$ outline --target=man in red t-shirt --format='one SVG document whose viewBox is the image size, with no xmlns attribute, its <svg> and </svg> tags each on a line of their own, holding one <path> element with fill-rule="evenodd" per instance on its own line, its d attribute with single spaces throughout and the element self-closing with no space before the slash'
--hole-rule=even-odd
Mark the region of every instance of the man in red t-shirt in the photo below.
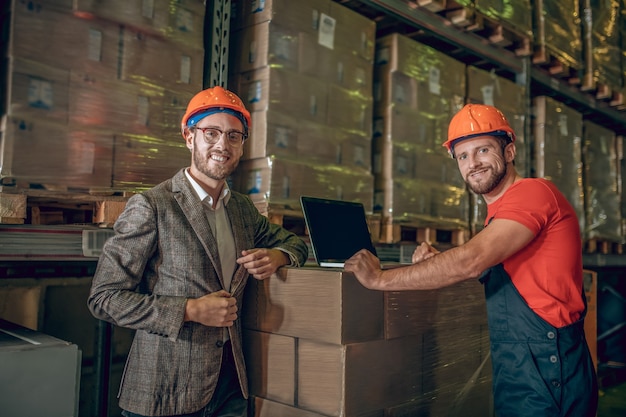
<svg viewBox="0 0 626 417">
<path fill-rule="evenodd" d="M 549 417 L 564 416 L 580 417 L 595 416 L 597 407 L 597 382 L 592 360 L 585 339 L 583 325 L 586 308 L 582 279 L 582 254 L 579 225 L 575 212 L 567 200 L 550 181 L 542 179 L 521 177 L 515 170 L 515 133 L 502 113 L 493 106 L 468 104 L 452 118 L 444 145 L 457 161 L 460 172 L 470 189 L 483 197 L 488 206 L 486 227 L 466 243 L 441 253 L 424 242 L 414 252 L 411 266 L 382 270 L 378 259 L 368 250 L 361 250 L 345 263 L 345 270 L 351 272 L 367 288 L 386 291 L 421 290 L 441 288 L 468 279 L 479 278 L 485 287 L 493 371 L 494 404 L 498 417 L 515 416 Z"/>
</svg>

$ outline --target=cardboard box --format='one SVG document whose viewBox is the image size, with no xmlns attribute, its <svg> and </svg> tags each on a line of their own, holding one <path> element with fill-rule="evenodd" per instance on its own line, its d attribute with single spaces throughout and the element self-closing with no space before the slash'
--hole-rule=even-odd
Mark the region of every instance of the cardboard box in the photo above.
<svg viewBox="0 0 626 417">
<path fill-rule="evenodd" d="M 236 74 L 263 68 L 270 65 L 297 71 L 299 63 L 300 35 L 297 29 L 283 27 L 273 22 L 267 21 L 246 28 L 234 34 L 234 44 L 238 45 L 236 59 L 230 69 L 231 72 Z"/>
<path fill-rule="evenodd" d="M 39 317 L 44 315 L 41 311 L 42 304 L 41 299 L 44 292 L 44 288 L 40 286 L 2 286 L 0 289 L 0 316 L 4 319 L 31 329 L 37 329 L 39 325 Z"/>
<path fill-rule="evenodd" d="M 71 70 L 80 74 L 103 75 L 113 78 L 117 77 L 118 58 L 120 38 L 120 25 L 106 20 L 85 19 L 71 13 L 59 11 L 51 7 L 29 7 L 28 2 L 16 2 L 13 9 L 13 22 L 9 36 L 9 56 L 32 60 L 58 69 Z"/>
<path fill-rule="evenodd" d="M 125 27 L 133 28 L 151 35 L 156 35 L 178 44 L 196 48 L 202 48 L 203 42 L 204 19 L 206 6 L 203 0 L 179 0 L 172 2 L 147 0 L 137 1 L 113 0 L 74 0 L 74 13 L 78 15 L 85 15 L 119 23 Z"/>
<path fill-rule="evenodd" d="M 246 294 L 245 309 L 242 323 L 244 328 L 299 338 L 301 344 L 304 339 L 325 343 L 340 344 L 383 339 L 383 293 L 367 290 L 350 274 L 338 269 L 334 270 L 304 267 L 282 269 L 270 279 L 262 281 L 250 281 Z"/>
<path fill-rule="evenodd" d="M 385 306 L 385 337 L 389 339 L 431 333 L 437 329 L 445 331 L 449 338 L 454 338 L 454 332 L 448 332 L 451 326 L 455 328 L 475 329 L 487 325 L 486 306 L 483 287 L 473 280 L 459 283 L 452 286 L 437 290 L 421 291 L 386 291 L 384 296 Z M 447 342 L 457 343 L 452 339 Z"/>
<path fill-rule="evenodd" d="M 583 117 L 581 113 L 566 105 L 546 96 L 538 96 L 533 99 L 533 105 L 535 117 L 533 126 L 534 146 L 535 176 L 552 180 L 566 197 L 575 210 L 578 217 L 582 237 L 585 229 L 585 218 L 583 188 L 582 144 L 583 128 Z"/>
<path fill-rule="evenodd" d="M 1 155 L 0 177 L 15 177 L 30 183 L 69 186 L 74 188 L 111 187 L 113 139 L 112 133 L 94 130 L 70 130 L 67 126 L 28 118 L 8 117 L 3 139 L 4 145 Z"/>
<path fill-rule="evenodd" d="M 621 210 L 620 206 L 621 200 L 617 183 L 618 161 L 615 144 L 616 140 L 615 132 L 603 126 L 587 120 L 583 120 L 583 144 L 582 148 L 583 170 L 583 193 L 585 201 L 585 222 L 584 235 L 585 239 L 599 239 L 611 242 L 619 243 L 623 242 L 623 236 L 621 232 Z"/>
<path fill-rule="evenodd" d="M 250 393 L 255 396 L 293 406 L 296 404 L 295 397 L 296 393 L 297 339 L 277 334 L 244 329 L 243 334 L 243 345 L 248 373 Z"/>
<path fill-rule="evenodd" d="M 465 188 L 454 162 L 447 158 L 442 144 L 445 139 L 450 118 L 464 105 L 466 79 L 464 64 L 430 47 L 400 34 L 391 34 L 379 39 L 375 64 L 374 113 L 376 117 L 373 168 L 375 175 L 375 208 L 392 220 L 408 219 L 421 220 L 467 224 L 468 208 L 463 206 L 468 203 L 459 191 Z"/>
<path fill-rule="evenodd" d="M 124 48 L 121 56 L 119 73 L 122 80 L 135 82 L 156 84 L 171 90 L 187 91 L 195 94 L 202 89 L 204 73 L 204 59 L 205 53 L 202 46 L 176 44 L 164 38 L 148 34 L 125 27 L 122 34 Z"/>
<path fill-rule="evenodd" d="M 371 63 L 374 61 L 374 56 L 376 36 L 376 23 L 365 16 L 343 5 L 333 1 L 330 5 L 329 17 L 335 20 L 333 24 L 333 34 L 327 34 L 335 39 L 327 42 L 328 46 L 332 45 L 331 50 L 335 47 L 342 47 L 349 48 L 353 54 L 361 57 Z M 319 32 L 323 31 L 322 27 Z"/>
<path fill-rule="evenodd" d="M 390 405 L 403 403 L 420 397 L 422 390 L 422 377 L 419 371 L 422 366 L 422 336 L 388 340 L 377 340 L 339 345 L 320 342 L 316 340 L 300 339 L 298 346 L 298 407 L 330 416 L 358 416 L 368 413 L 374 413 Z"/>
<path fill-rule="evenodd" d="M 68 123 L 70 117 L 69 112 L 69 96 L 70 72 L 66 70 L 55 68 L 39 62 L 15 57 L 8 57 L 8 80 L 7 111 L 8 115 L 58 123 L 62 125 Z"/>
<path fill-rule="evenodd" d="M 328 114 L 327 125 L 334 127 L 361 132 L 366 135 L 371 136 L 372 132 L 373 108 L 373 100 L 371 96 L 362 96 L 354 95 L 352 91 L 330 84 L 328 91 Z"/>
<path fill-rule="evenodd" d="M 245 339 L 251 354 L 248 364 L 253 370 L 251 395 L 255 396 L 255 415 L 324 416 L 407 416 L 419 410 L 431 410 L 439 416 L 464 413 L 475 417 L 488 415 L 491 407 L 491 373 L 485 299 L 480 283 L 471 281 L 434 291 L 380 292 L 367 290 L 351 275 L 337 268 L 285 268 L 267 280 L 250 282 L 246 294 L 246 309 L 242 320 L 246 333 L 255 336 Z M 279 385 L 283 396 L 280 407 L 275 402 Z M 296 379 L 295 387 L 290 386 L 293 375 Z"/>
<path fill-rule="evenodd" d="M 311 0 L 304 2 L 295 2 L 288 0 L 276 0 L 254 1 L 235 0 L 233 3 L 233 14 L 234 30 L 237 30 L 265 22 L 270 22 L 294 30 L 300 31 L 311 34 L 317 34 L 320 23 L 320 17 L 322 13 L 328 14 L 331 1 L 327 0 Z"/>
<path fill-rule="evenodd" d="M 377 40 L 377 48 L 375 64 L 379 79 L 383 79 L 380 74 L 399 72 L 409 76 L 412 80 L 405 80 L 405 93 L 403 94 L 405 102 L 414 100 L 418 110 L 436 117 L 445 117 L 446 124 L 464 102 L 466 81 L 465 72 L 465 64 L 440 52 L 429 46 L 420 43 L 401 34 L 391 34 Z M 391 95 L 392 90 L 387 89 L 388 93 L 382 99 L 382 103 L 387 105 L 393 102 L 392 98 L 397 98 L 397 90 Z"/>
<path fill-rule="evenodd" d="M 190 153 L 181 137 L 176 137 L 170 140 L 165 140 L 150 136 L 121 133 L 115 135 L 114 145 L 112 185 L 113 189 L 141 191 L 150 188 L 171 177 L 184 167 L 190 164 Z"/>
<path fill-rule="evenodd" d="M 338 163 L 344 166 L 363 169 L 367 171 L 371 171 L 372 159 L 372 141 L 371 136 L 351 131 L 340 129 L 332 129 L 333 142 L 340 146 L 340 150 Z"/>
<path fill-rule="evenodd" d="M 297 119 L 306 120 L 323 124 L 327 122 L 328 106 L 328 85 L 322 81 L 287 69 L 266 67 L 262 69 L 249 72 L 240 75 L 238 80 L 239 92 L 241 97 L 249 111 L 261 111 L 270 110 L 278 112 L 283 112 Z"/>
<path fill-rule="evenodd" d="M 410 216 L 424 216 L 429 217 L 431 212 L 431 203 L 433 183 L 414 179 L 387 179 L 376 177 L 375 178 L 374 201 L 374 212 L 381 212 L 390 218 L 401 219 Z M 374 163 L 376 166 L 376 157 Z"/>
<path fill-rule="evenodd" d="M 261 158 L 272 155 L 291 157 L 295 158 L 298 154 L 299 120 L 286 113 L 268 110 L 250 112 L 252 121 L 250 136 L 244 145 L 244 155 L 241 159 L 254 159 Z M 316 125 L 322 130 L 323 126 Z"/>
<path fill-rule="evenodd" d="M 233 189 L 246 194 L 262 194 L 267 203 L 286 208 L 300 210 L 300 195 L 307 195 L 321 198 L 342 199 L 363 202 L 366 212 L 371 213 L 373 196 L 373 177 L 369 170 L 332 164 L 307 162 L 285 157 L 271 156 L 264 158 L 242 161 L 236 171 L 232 176 Z"/>
</svg>

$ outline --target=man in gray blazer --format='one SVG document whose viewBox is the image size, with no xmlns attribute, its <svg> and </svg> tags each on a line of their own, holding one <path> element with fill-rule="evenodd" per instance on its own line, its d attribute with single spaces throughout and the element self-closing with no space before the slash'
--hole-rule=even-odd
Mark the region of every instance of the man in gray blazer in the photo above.
<svg viewBox="0 0 626 417">
<path fill-rule="evenodd" d="M 104 246 L 93 281 L 87 305 L 96 318 L 137 330 L 129 353 L 119 393 L 119 403 L 125 416 L 246 416 L 248 391 L 245 365 L 242 351 L 241 322 L 238 317 L 247 280 L 250 275 L 259 280 L 268 278 L 281 266 L 301 266 L 309 256 L 307 246 L 300 238 L 262 216 L 248 197 L 229 189 L 226 180 L 238 165 L 250 126 L 250 115 L 237 95 L 220 87 L 214 87 L 201 92 L 192 98 L 182 119 L 181 131 L 191 155 L 191 166 L 180 170 L 174 177 L 141 194 L 132 196 L 114 226 L 115 234 Z"/>
</svg>

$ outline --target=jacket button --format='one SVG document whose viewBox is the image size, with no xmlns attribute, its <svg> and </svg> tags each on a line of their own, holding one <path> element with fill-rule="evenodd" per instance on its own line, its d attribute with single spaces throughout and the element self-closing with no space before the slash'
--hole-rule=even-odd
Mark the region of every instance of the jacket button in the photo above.
<svg viewBox="0 0 626 417">
<path fill-rule="evenodd" d="M 220 341 L 217 341 L 215 345 L 219 348 L 222 348 L 224 346 L 224 342 L 222 340 L 218 340 Z"/>
<path fill-rule="evenodd" d="M 550 339 L 554 339 L 555 337 L 555 333 L 551 331 L 550 330 L 547 334 L 547 337 Z"/>
<path fill-rule="evenodd" d="M 559 360 L 558 359 L 556 355 L 551 355 L 550 358 L 549 357 L 551 363 L 555 363 Z"/>
<path fill-rule="evenodd" d="M 552 384 L 555 388 L 559 388 L 561 385 L 559 381 L 558 380 L 554 380 L 551 382 Z"/>
</svg>

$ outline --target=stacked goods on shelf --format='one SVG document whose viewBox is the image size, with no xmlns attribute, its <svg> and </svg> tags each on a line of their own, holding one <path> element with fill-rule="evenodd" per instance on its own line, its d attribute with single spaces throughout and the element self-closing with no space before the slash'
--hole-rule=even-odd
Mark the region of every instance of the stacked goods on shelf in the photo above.
<svg viewBox="0 0 626 417">
<path fill-rule="evenodd" d="M 611 99 L 614 92 L 621 94 L 621 90 L 623 85 L 620 58 L 621 51 L 619 22 L 620 18 L 621 2 L 615 1 L 600 1 L 582 0 L 583 17 L 582 22 L 582 33 L 585 71 L 582 88 L 584 89 L 597 90 L 596 94 L 598 98 Z"/>
<path fill-rule="evenodd" d="M 137 190 L 155 185 L 189 162 L 188 152 L 180 135 L 180 117 L 188 100 L 202 87 L 204 54 L 203 42 L 204 2 L 200 0 L 184 0 L 173 5 L 166 1 L 144 2 L 78 0 L 74 2 L 46 2 L 39 4 L 12 0 L 6 42 L 6 93 L 2 109 L 2 131 L 3 147 L 1 152 L 0 175 L 16 184 L 42 184 L 56 188 L 98 190 Z"/>
<path fill-rule="evenodd" d="M 395 292 L 370 291 L 361 286 L 351 274 L 337 270 L 314 268 L 282 269 L 280 279 L 253 282 L 246 294 L 246 309 L 242 317 L 247 361 L 257 364 L 249 369 L 250 390 L 255 399 L 254 417 L 295 416 L 371 416 L 458 415 L 482 417 L 490 414 L 491 374 L 485 304 L 482 289 L 474 282 L 466 282 L 440 290 Z"/>
<path fill-rule="evenodd" d="M 622 243 L 620 198 L 617 177 L 619 160 L 616 151 L 616 138 L 615 133 L 595 123 L 584 120 L 583 125 L 583 144 L 582 148 L 583 166 L 583 185 L 585 205 L 585 221 L 584 238 L 588 240 L 611 243 Z"/>
<path fill-rule="evenodd" d="M 512 47 L 520 54 L 527 55 L 533 37 L 532 26 L 532 16 L 528 12 L 531 8 L 531 0 L 456 0 L 446 2 L 446 7 L 450 9 L 457 5 L 462 6 L 462 10 L 453 10 L 445 14 L 454 21 L 462 15 L 465 19 L 466 23 L 473 32 L 487 31 L 486 36 L 492 43 L 505 47 Z M 516 42 L 523 42 L 527 44 L 511 45 Z M 515 32 L 516 36 L 505 32 Z"/>
<path fill-rule="evenodd" d="M 375 72 L 376 84 L 373 170 L 375 179 L 374 210 L 383 214 L 382 225 L 401 222 L 419 224 L 429 223 L 449 227 L 466 227 L 468 223 L 468 196 L 455 161 L 449 157 L 442 145 L 446 137 L 449 120 L 464 105 L 465 89 L 465 65 L 432 48 L 400 34 L 392 34 L 378 39 Z M 381 241 L 388 242 L 393 239 L 387 227 L 383 226 Z"/>
<path fill-rule="evenodd" d="M 468 92 L 467 101 L 471 103 L 478 103 L 494 106 L 501 110 L 516 133 L 516 150 L 515 165 L 518 172 L 525 177 L 530 176 L 530 162 L 528 141 L 525 136 L 528 109 L 526 87 L 499 76 L 492 72 L 485 71 L 472 66 L 467 66 L 467 84 Z M 487 212 L 484 200 L 479 196 L 470 191 L 470 227 L 473 234 L 479 231 L 483 228 Z"/>
<path fill-rule="evenodd" d="M 533 27 L 535 51 L 533 62 L 537 64 L 551 66 L 552 75 L 568 78 L 572 81 L 578 79 L 583 68 L 580 8 L 579 0 L 565 0 L 559 1 L 535 0 L 533 4 Z"/>
<path fill-rule="evenodd" d="M 582 151 L 583 117 L 581 113 L 549 97 L 539 96 L 533 99 L 534 114 L 535 116 L 533 128 L 534 146 L 534 177 L 545 178 L 551 180 L 565 196 L 573 207 L 578 217 L 582 239 L 585 228 L 585 206 L 583 194 L 582 165 Z"/>
<path fill-rule="evenodd" d="M 527 11 L 531 10 L 531 0 L 455 0 L 461 4 L 470 3 L 481 13 L 498 21 L 503 23 L 519 32 L 527 35 L 532 39 L 533 34 L 532 29 L 532 15 Z"/>
<path fill-rule="evenodd" d="M 252 115 L 252 130 L 244 150 L 244 156 L 232 179 L 233 187 L 239 191 L 256 195 L 261 204 L 296 209 L 300 207 L 299 198 L 301 194 L 362 202 L 371 213 L 373 196 L 373 177 L 371 173 L 372 73 L 374 49 L 375 23 L 355 12 L 330 0 L 318 0 L 311 2 L 288 2 L 284 0 L 275 0 L 262 3 L 241 1 L 235 4 L 236 14 L 233 19 L 235 30 L 231 50 L 235 52 L 231 69 L 231 88 L 241 96 Z"/>
</svg>

